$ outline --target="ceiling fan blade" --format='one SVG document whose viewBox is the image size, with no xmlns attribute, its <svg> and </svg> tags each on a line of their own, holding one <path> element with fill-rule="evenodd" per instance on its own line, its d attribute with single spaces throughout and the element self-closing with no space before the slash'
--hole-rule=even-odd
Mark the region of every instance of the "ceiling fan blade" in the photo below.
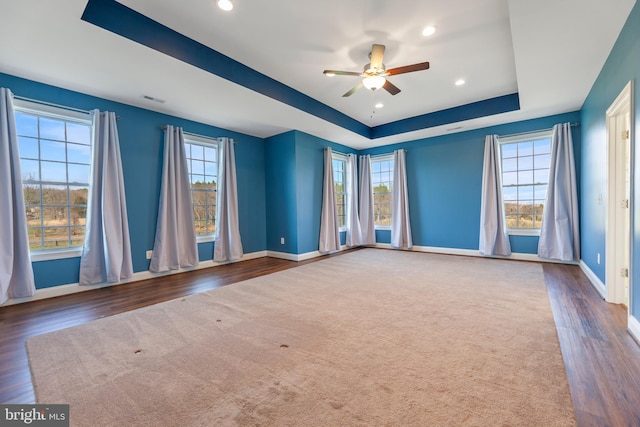
<svg viewBox="0 0 640 427">
<path fill-rule="evenodd" d="M 373 69 L 382 69 L 383 59 L 385 49 L 384 45 L 377 44 L 373 44 L 372 47 L 370 61 L 370 67 Z"/>
<path fill-rule="evenodd" d="M 406 66 L 394 68 L 386 70 L 386 75 L 389 76 L 417 71 L 429 69 L 429 62 L 423 62 L 415 64 Z"/>
<path fill-rule="evenodd" d="M 394 85 L 388 80 L 386 80 L 384 85 L 383 86 L 384 89 L 388 91 L 391 95 L 395 95 L 401 91 L 398 87 Z"/>
<path fill-rule="evenodd" d="M 363 87 L 363 83 L 361 82 L 344 94 L 343 97 L 347 97 L 350 96 L 358 90 L 362 88 Z"/>
<path fill-rule="evenodd" d="M 360 72 L 347 71 L 329 70 L 325 70 L 324 69 L 323 74 L 328 75 L 343 75 L 356 76 L 360 76 L 363 74 Z"/>
</svg>

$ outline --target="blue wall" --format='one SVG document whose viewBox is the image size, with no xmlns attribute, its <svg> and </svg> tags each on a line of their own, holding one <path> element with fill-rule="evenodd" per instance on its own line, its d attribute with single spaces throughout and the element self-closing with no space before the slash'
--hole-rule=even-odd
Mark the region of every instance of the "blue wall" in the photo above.
<svg viewBox="0 0 640 427">
<path fill-rule="evenodd" d="M 119 116 L 118 127 L 129 222 L 133 267 L 135 272 L 147 271 L 150 261 L 146 259 L 145 252 L 153 247 L 157 215 L 162 164 L 163 133 L 160 127 L 167 124 L 184 127 L 185 131 L 213 137 L 228 136 L 239 142 L 236 146 L 236 157 L 238 188 L 240 230 L 245 253 L 266 250 L 265 190 L 264 185 L 264 144 L 262 139 L 143 109 L 31 81 L 0 73 L 0 86 L 8 88 L 16 95 L 86 110 L 95 109 L 114 112 Z M 79 272 L 79 258 L 33 262 L 37 289 L 41 288 L 78 282 Z M 199 244 L 199 255 L 201 260 L 212 259 L 213 243 Z"/>
<path fill-rule="evenodd" d="M 406 149 L 407 184 L 409 193 L 410 218 L 414 245 L 447 248 L 477 250 L 479 245 L 481 190 L 485 135 L 491 134 L 506 135 L 548 129 L 559 123 L 579 121 L 579 112 L 563 114 L 475 130 L 364 150 L 361 154 L 369 154 L 373 155 L 390 153 L 397 149 Z M 537 254 L 538 236 L 510 236 L 512 251 L 518 253 Z M 580 127 L 573 127 L 572 132 L 576 160 L 579 164 L 580 152 Z M 390 243 L 390 231 L 379 230 L 376 234 L 379 242 Z"/>
<path fill-rule="evenodd" d="M 606 203 L 598 204 L 598 196 L 606 197 L 607 190 L 606 111 L 629 81 L 634 80 L 636 84 L 633 103 L 636 117 L 632 117 L 632 127 L 635 131 L 635 140 L 640 129 L 640 91 L 637 84 L 640 79 L 640 3 L 636 3 L 629 16 L 606 62 L 583 105 L 581 112 L 581 120 L 583 129 L 582 150 L 582 169 L 581 214 L 582 260 L 605 284 L 605 255 Z M 634 273 L 640 269 L 640 224 L 640 174 L 638 170 L 640 163 L 640 151 L 636 147 L 634 159 L 632 207 L 632 279 L 631 288 L 632 296 L 631 305 L 632 313 L 637 319 L 640 314 L 640 275 Z M 597 253 L 601 253 L 601 265 L 596 262 Z"/>
<path fill-rule="evenodd" d="M 354 149 L 298 131 L 291 131 L 266 139 L 266 154 L 267 162 L 265 179 L 269 203 L 267 209 L 267 246 L 268 250 L 293 254 L 302 254 L 317 251 L 319 247 L 319 241 L 322 199 L 322 190 L 324 163 L 323 149 L 330 146 L 333 150 L 344 154 L 357 153 Z M 280 243 L 281 236 L 285 238 L 285 245 Z M 340 235 L 344 244 L 345 232 Z"/>
</svg>

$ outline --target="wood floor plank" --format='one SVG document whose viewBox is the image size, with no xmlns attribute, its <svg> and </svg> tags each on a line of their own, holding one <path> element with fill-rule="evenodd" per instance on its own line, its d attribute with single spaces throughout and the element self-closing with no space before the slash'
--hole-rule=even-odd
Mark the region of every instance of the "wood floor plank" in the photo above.
<svg viewBox="0 0 640 427">
<path fill-rule="evenodd" d="M 640 348 L 628 332 L 626 326 L 627 316 L 625 307 L 604 302 L 577 265 L 543 264 L 545 278 L 568 378 L 577 419 L 580 426 L 640 426 Z M 318 260 L 296 262 L 266 257 L 222 266 L 110 287 L 39 301 L 0 308 L 0 403 L 35 403 L 24 342 L 31 336 L 85 323 L 97 319 L 268 274 Z"/>
</svg>

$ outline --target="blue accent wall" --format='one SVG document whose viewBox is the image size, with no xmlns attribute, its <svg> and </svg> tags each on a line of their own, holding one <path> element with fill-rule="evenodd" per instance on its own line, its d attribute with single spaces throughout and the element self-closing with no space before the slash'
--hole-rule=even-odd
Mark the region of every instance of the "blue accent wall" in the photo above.
<svg viewBox="0 0 640 427">
<path fill-rule="evenodd" d="M 267 208 L 267 246 L 268 250 L 293 254 L 302 254 L 317 251 L 319 247 L 319 241 L 322 201 L 322 189 L 324 165 L 323 148 L 330 147 L 336 152 L 345 154 L 356 153 L 354 149 L 295 130 L 266 139 L 266 173 L 265 177 L 267 198 L 269 202 Z M 341 234 L 341 240 L 344 245 L 345 233 Z M 285 244 L 280 243 L 281 237 L 285 237 Z"/>
<path fill-rule="evenodd" d="M 409 193 L 409 204 L 413 243 L 418 246 L 477 250 L 479 245 L 481 191 L 485 136 L 489 134 L 506 135 L 548 129 L 559 123 L 579 121 L 579 112 L 568 113 L 453 134 L 423 139 L 365 150 L 360 153 L 374 155 L 391 153 L 397 149 L 406 149 L 407 184 Z M 518 253 L 537 254 L 538 236 L 510 236 L 512 251 Z M 576 162 L 579 163 L 580 153 L 580 127 L 572 127 L 572 133 Z M 380 243 L 390 243 L 390 230 L 378 230 L 375 235 Z"/>
<path fill-rule="evenodd" d="M 162 152 L 164 136 L 160 126 L 170 124 L 183 127 L 185 131 L 212 137 L 223 136 L 234 138 L 238 143 L 235 148 L 237 172 L 240 232 L 245 253 L 266 250 L 265 182 L 264 177 L 265 153 L 263 140 L 255 137 L 111 101 L 0 73 L 0 86 L 8 88 L 16 95 L 86 110 L 97 109 L 114 112 L 119 116 L 118 127 L 126 197 L 134 272 L 147 271 L 150 261 L 146 259 L 145 252 L 153 248 L 156 224 L 162 166 Z M 42 288 L 78 282 L 79 274 L 79 258 L 33 262 L 37 288 Z M 199 244 L 199 255 L 201 260 L 212 260 L 213 243 Z"/>
<path fill-rule="evenodd" d="M 606 111 L 629 81 L 635 81 L 633 105 L 635 113 L 631 120 L 636 142 L 640 124 L 640 92 L 638 85 L 640 78 L 640 3 L 636 2 L 610 54 L 583 105 L 581 117 L 583 135 L 582 142 L 582 189 L 580 197 L 582 206 L 581 215 L 582 260 L 598 277 L 605 284 L 606 203 L 599 204 L 598 199 L 600 195 L 606 201 L 607 185 L 607 168 Z M 634 151 L 634 158 L 632 206 L 632 263 L 630 267 L 631 273 L 631 312 L 636 318 L 640 318 L 640 274 L 635 273 L 640 271 L 640 177 L 640 150 L 636 147 Z M 601 264 L 597 263 L 597 253 L 601 253 Z"/>
</svg>

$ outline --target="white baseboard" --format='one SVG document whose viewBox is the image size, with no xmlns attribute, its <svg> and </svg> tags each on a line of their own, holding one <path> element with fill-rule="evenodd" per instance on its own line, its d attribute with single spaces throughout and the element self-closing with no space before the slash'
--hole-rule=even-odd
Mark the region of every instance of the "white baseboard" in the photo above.
<svg viewBox="0 0 640 427">
<path fill-rule="evenodd" d="M 584 261 L 581 260 L 579 265 L 584 274 L 585 274 L 591 283 L 602 298 L 606 300 L 607 296 L 606 286 L 597 276 L 587 265 Z"/>
<path fill-rule="evenodd" d="M 636 341 L 636 342 L 640 343 L 640 323 L 634 316 L 630 315 L 629 314 L 628 321 L 628 330 L 629 332 Z"/>
<path fill-rule="evenodd" d="M 463 249 L 425 246 L 418 246 L 414 245 L 410 251 L 431 253 L 453 255 L 470 256 L 477 257 L 515 260 L 541 262 L 549 263 L 578 264 L 577 262 L 568 262 L 556 260 L 544 259 L 539 257 L 535 254 L 517 253 L 513 253 L 508 256 L 488 256 L 480 253 L 479 250 Z M 390 244 L 382 243 L 376 243 L 375 248 L 394 249 Z"/>
<path fill-rule="evenodd" d="M 314 251 L 301 254 L 293 254 L 284 252 L 272 251 L 267 251 L 267 256 L 276 258 L 289 260 L 298 262 L 326 255 L 318 251 Z M 338 251 L 330 252 L 335 253 L 343 251 L 347 249 L 343 244 Z"/>
<path fill-rule="evenodd" d="M 75 283 L 49 287 L 36 290 L 36 295 L 29 297 L 9 299 L 1 306 L 6 306 L 39 300 L 76 293 L 112 286 L 144 280 L 162 276 L 177 274 L 197 270 L 214 267 L 231 263 L 231 262 L 216 262 L 210 260 L 206 261 L 201 261 L 198 266 L 189 268 L 184 268 L 167 272 L 155 273 L 148 271 L 135 272 L 132 278 L 115 283 L 105 283 L 93 285 L 82 285 Z M 267 251 L 260 251 L 242 255 L 244 256 L 234 263 L 267 256 Z"/>
</svg>

